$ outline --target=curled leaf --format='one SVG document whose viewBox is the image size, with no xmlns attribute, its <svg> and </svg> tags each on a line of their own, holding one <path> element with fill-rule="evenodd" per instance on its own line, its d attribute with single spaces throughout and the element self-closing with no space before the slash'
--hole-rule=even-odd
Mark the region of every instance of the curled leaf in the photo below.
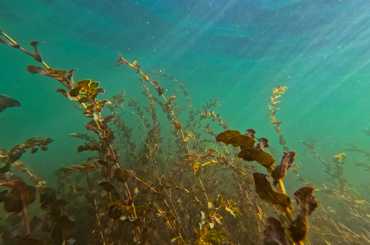
<svg viewBox="0 0 370 245">
<path fill-rule="evenodd" d="M 258 173 L 254 173 L 253 175 L 255 184 L 256 191 L 259 197 L 264 200 L 268 202 L 279 206 L 283 208 L 286 208 L 290 206 L 290 198 L 286 195 L 282 193 L 276 192 L 272 187 L 265 174 Z"/>
<path fill-rule="evenodd" d="M 280 179 L 283 179 L 286 175 L 287 172 L 289 168 L 293 165 L 296 153 L 292 151 L 288 151 L 290 152 L 284 152 L 279 166 L 275 168 L 272 174 L 273 177 L 276 184 Z"/>
<path fill-rule="evenodd" d="M 308 214 L 309 215 L 317 208 L 318 204 L 313 194 L 314 190 L 314 188 L 310 186 L 304 186 L 295 192 L 294 195 L 298 204 L 300 205 L 303 212 Z"/>
</svg>

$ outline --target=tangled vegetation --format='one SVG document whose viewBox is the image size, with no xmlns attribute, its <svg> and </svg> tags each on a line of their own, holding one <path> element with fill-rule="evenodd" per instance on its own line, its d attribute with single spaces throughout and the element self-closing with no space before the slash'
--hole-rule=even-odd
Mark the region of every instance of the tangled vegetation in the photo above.
<svg viewBox="0 0 370 245">
<path fill-rule="evenodd" d="M 81 163 L 65 167 L 57 171 L 58 184 L 52 187 L 29 168 L 21 159 L 24 154 L 45 151 L 52 142 L 50 138 L 34 137 L 7 150 L 0 150 L 0 200 L 3 212 L 0 229 L 2 244 L 16 245 L 67 244 L 111 245 L 132 244 L 195 244 L 200 245 L 223 244 L 370 244 L 370 204 L 357 195 L 343 179 L 343 163 L 346 155 L 339 155 L 328 161 L 322 159 L 313 144 L 305 143 L 309 153 L 320 161 L 326 168 L 330 181 L 324 186 L 317 186 L 319 205 L 314 194 L 315 187 L 299 177 L 303 184 L 290 196 L 286 189 L 286 175 L 291 168 L 296 175 L 298 171 L 294 166 L 296 153 L 288 148 L 277 117 L 279 99 L 286 91 L 286 87 L 277 87 L 273 91 L 269 106 L 272 123 L 283 147 L 280 160 L 269 151 L 269 140 L 264 137 L 257 138 L 255 130 L 250 128 L 243 132 L 229 129 L 222 117 L 214 110 L 217 103 L 212 100 L 199 110 L 189 109 L 186 121 L 180 119 L 177 97 L 169 92 L 155 77 L 172 80 L 187 102 L 192 103 L 188 93 L 182 83 L 168 75 L 145 72 L 137 60 L 131 61 L 122 56 L 118 58 L 118 63 L 136 73 L 148 103 L 144 105 L 122 93 L 110 98 L 101 98 L 104 92 L 99 82 L 91 79 L 75 79 L 74 70 L 57 69 L 47 63 L 40 53 L 36 41 L 30 42 L 31 50 L 22 46 L 5 32 L 1 31 L 0 42 L 31 57 L 36 64 L 27 66 L 28 72 L 54 79 L 60 86 L 57 92 L 80 108 L 82 116 L 86 118 L 85 131 L 70 135 L 82 141 L 76 152 L 90 152 L 91 156 Z M 122 113 L 122 109 L 131 109 L 142 123 L 141 141 L 135 140 L 132 129 Z M 0 99 L 0 111 L 9 107 L 20 106 L 19 102 L 3 95 Z M 335 212 L 346 212 L 345 217 L 336 217 Z M 171 135 L 164 131 L 169 124 Z M 167 121 L 159 119 L 164 115 Z M 339 207 L 329 207 L 333 203 Z"/>
</svg>

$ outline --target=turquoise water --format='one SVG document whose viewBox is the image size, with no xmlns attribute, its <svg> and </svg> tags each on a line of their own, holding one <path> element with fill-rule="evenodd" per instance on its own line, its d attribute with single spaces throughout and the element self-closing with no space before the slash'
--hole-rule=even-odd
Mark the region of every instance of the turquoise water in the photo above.
<svg viewBox="0 0 370 245">
<path fill-rule="evenodd" d="M 116 65 L 117 54 L 121 53 L 130 58 L 139 60 L 144 69 L 151 71 L 162 69 L 184 82 L 193 98 L 194 106 L 202 105 L 212 98 L 218 98 L 220 102 L 218 111 L 231 127 L 243 130 L 252 126 L 262 135 L 267 135 L 279 150 L 269 119 L 267 105 L 272 89 L 278 85 L 284 85 L 290 88 L 282 100 L 279 117 L 283 122 L 282 129 L 290 147 L 300 152 L 299 166 L 307 178 L 318 180 L 322 177 L 320 165 L 317 161 L 304 153 L 302 141 L 315 141 L 320 154 L 329 159 L 352 144 L 366 150 L 370 148 L 370 138 L 362 131 L 370 126 L 370 28 L 370 2 L 363 0 L 342 1 L 330 0 L 258 1 L 246 0 L 154 0 L 150 1 L 112 0 L 32 0 L 24 1 L 0 0 L 0 27 L 24 44 L 31 40 L 40 40 L 43 57 L 56 67 L 77 69 L 77 78 L 91 78 L 101 81 L 109 96 L 124 90 L 132 97 L 139 96 L 140 88 L 133 75 L 124 68 Z M 0 51 L 0 63 L 1 71 L 0 92 L 18 99 L 22 104 L 22 108 L 10 109 L 0 115 L 0 144 L 7 148 L 32 136 L 47 136 L 55 139 L 49 151 L 24 159 L 46 177 L 51 176 L 58 167 L 78 161 L 80 156 L 74 153 L 77 142 L 69 137 L 69 133 L 83 130 L 79 109 L 53 91 L 58 87 L 54 81 L 27 73 L 24 66 L 33 63 L 29 58 L 2 45 Z M 368 173 L 346 160 L 345 173 L 354 185 L 368 185 Z M 347 153 L 350 160 L 358 157 Z"/>
</svg>

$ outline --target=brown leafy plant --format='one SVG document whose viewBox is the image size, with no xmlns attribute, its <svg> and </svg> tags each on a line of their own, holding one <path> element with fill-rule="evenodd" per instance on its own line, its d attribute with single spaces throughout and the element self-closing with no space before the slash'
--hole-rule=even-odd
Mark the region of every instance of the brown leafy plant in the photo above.
<svg viewBox="0 0 370 245">
<path fill-rule="evenodd" d="M 314 211 L 317 206 L 317 202 L 313 194 L 314 188 L 307 186 L 303 187 L 296 191 L 294 195 L 300 208 L 296 213 L 296 216 L 293 220 L 293 208 L 290 199 L 285 190 L 284 179 L 287 171 L 294 162 L 295 152 L 284 152 L 281 162 L 279 166 L 275 166 L 275 161 L 271 154 L 267 151 L 268 142 L 266 138 L 261 138 L 258 144 L 255 144 L 255 130 L 249 129 L 244 135 L 235 130 L 227 130 L 217 135 L 216 140 L 223 143 L 232 145 L 240 148 L 239 157 L 247 161 L 253 161 L 257 162 L 266 168 L 268 175 L 257 172 L 253 173 L 256 192 L 261 199 L 277 207 L 277 211 L 281 213 L 285 218 L 276 219 L 270 216 L 267 220 L 267 226 L 265 232 L 265 244 L 273 244 L 277 242 L 281 244 L 287 244 L 288 241 L 293 244 L 303 244 L 308 230 L 308 216 Z M 269 176 L 278 187 L 274 188 L 269 181 Z"/>
</svg>

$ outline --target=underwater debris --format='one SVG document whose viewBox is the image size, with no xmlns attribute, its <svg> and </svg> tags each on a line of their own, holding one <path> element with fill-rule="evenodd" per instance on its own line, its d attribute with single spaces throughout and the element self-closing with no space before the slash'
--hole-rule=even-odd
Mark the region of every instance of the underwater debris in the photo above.
<svg viewBox="0 0 370 245">
<path fill-rule="evenodd" d="M 0 113 L 8 108 L 13 107 L 19 107 L 21 106 L 20 102 L 10 97 L 3 95 L 0 94 Z"/>
</svg>

